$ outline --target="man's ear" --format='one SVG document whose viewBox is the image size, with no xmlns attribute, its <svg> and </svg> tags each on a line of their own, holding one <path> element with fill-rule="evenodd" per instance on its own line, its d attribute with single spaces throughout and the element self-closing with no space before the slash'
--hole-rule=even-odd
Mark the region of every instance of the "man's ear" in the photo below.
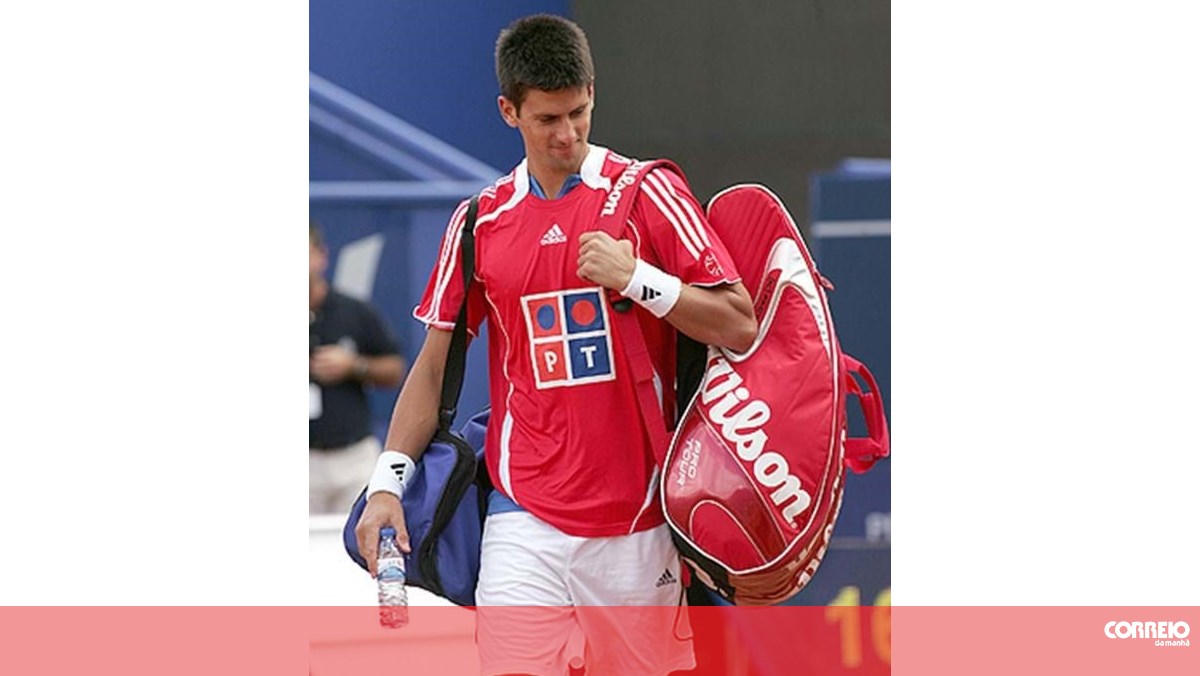
<svg viewBox="0 0 1200 676">
<path fill-rule="evenodd" d="M 499 110 L 502 117 L 506 124 L 512 128 L 518 128 L 518 123 L 517 110 L 515 104 L 503 96 L 499 96 L 497 100 Z"/>
</svg>

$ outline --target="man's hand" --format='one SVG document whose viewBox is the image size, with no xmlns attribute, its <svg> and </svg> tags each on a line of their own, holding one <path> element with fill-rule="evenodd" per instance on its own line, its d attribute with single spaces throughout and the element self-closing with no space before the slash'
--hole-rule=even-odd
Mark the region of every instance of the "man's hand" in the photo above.
<svg viewBox="0 0 1200 676">
<path fill-rule="evenodd" d="M 615 240 L 607 234 L 599 231 L 593 231 L 582 234 L 579 239 L 580 243 L 577 274 L 582 279 L 596 283 L 606 288 L 620 292 L 628 286 L 636 265 L 632 243 L 625 240 Z"/>
<path fill-rule="evenodd" d="M 310 371 L 315 379 L 320 383 L 326 385 L 336 384 L 347 379 L 353 371 L 357 355 L 350 351 L 338 345 L 325 345 L 317 348 L 310 359 Z"/>
<path fill-rule="evenodd" d="M 392 526 L 396 531 L 396 541 L 402 552 L 409 553 L 411 549 L 402 506 L 398 497 L 389 492 L 377 492 L 370 497 L 355 529 L 355 534 L 359 552 L 368 564 L 371 577 L 377 576 L 377 553 L 381 528 Z"/>
</svg>

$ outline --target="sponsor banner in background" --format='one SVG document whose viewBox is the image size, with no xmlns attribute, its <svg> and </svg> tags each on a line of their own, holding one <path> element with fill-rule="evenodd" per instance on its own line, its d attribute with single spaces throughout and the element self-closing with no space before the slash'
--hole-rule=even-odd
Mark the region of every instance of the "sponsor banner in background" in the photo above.
<svg viewBox="0 0 1200 676">
<path fill-rule="evenodd" d="M 1199 608 L 905 607 L 847 605 L 755 608 L 701 607 L 689 609 L 689 620 L 675 631 L 693 634 L 698 667 L 682 674 L 736 676 L 784 674 L 998 675 L 1059 673 L 1184 675 L 1200 673 L 1200 648 L 1192 645 L 1191 627 L 1200 626 Z M 474 635 L 477 610 L 454 607 L 412 607 L 408 626 L 397 630 L 378 627 L 378 610 L 373 607 L 120 607 L 0 608 L 0 674 L 119 673 L 123 676 L 162 675 L 310 674 L 316 676 L 407 673 L 452 676 L 480 673 Z M 612 625 L 635 624 L 664 609 L 628 608 L 574 608 L 577 613 L 602 613 Z M 492 608 L 487 613 L 511 613 L 518 626 L 529 626 L 531 613 L 563 617 L 560 609 Z"/>
</svg>

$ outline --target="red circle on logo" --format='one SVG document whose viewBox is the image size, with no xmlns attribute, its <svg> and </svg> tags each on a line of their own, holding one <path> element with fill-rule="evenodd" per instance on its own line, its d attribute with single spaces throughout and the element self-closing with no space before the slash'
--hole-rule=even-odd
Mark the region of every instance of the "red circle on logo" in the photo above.
<svg viewBox="0 0 1200 676">
<path fill-rule="evenodd" d="M 573 320 L 580 326 L 587 326 L 594 322 L 596 318 L 596 309 L 592 303 L 586 300 L 581 300 L 574 303 L 571 309 L 571 315 Z"/>
</svg>

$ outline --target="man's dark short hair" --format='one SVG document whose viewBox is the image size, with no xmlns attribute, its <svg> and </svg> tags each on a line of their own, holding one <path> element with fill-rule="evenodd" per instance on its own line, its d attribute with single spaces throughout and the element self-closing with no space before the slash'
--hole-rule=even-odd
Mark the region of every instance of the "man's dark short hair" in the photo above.
<svg viewBox="0 0 1200 676">
<path fill-rule="evenodd" d="M 594 67 L 587 38 L 577 24 L 558 16 L 539 14 L 518 19 L 502 30 L 496 44 L 495 55 L 496 71 L 501 93 L 519 109 L 527 91 L 532 88 L 548 92 L 588 86 L 594 82 Z"/>
</svg>

